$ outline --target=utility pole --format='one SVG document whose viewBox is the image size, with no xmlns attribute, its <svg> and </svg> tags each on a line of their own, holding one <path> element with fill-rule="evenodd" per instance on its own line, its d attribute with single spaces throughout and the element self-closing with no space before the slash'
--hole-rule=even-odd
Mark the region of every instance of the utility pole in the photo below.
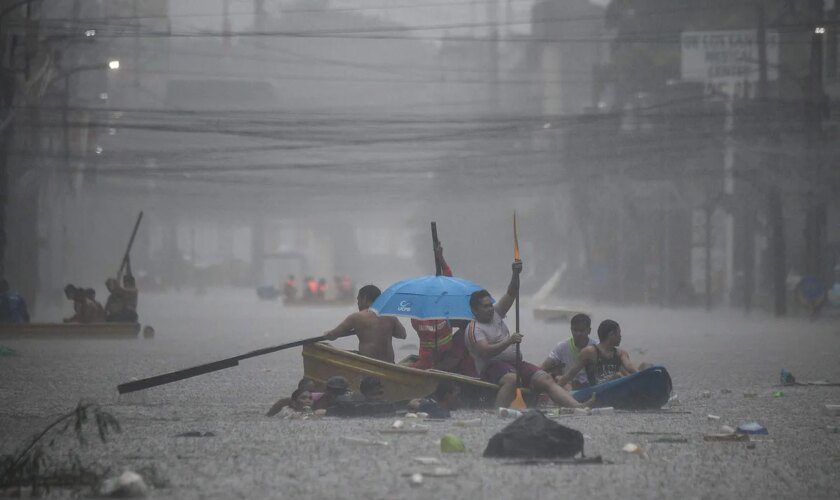
<svg viewBox="0 0 840 500">
<path fill-rule="evenodd" d="M 500 35 L 498 25 L 499 15 L 499 9 L 498 0 L 489 0 L 486 6 L 487 22 L 489 29 L 489 35 L 490 41 L 489 45 L 490 83 L 490 96 L 491 106 L 495 111 L 499 111 L 499 79 Z"/>
<path fill-rule="evenodd" d="M 805 141 L 807 166 L 803 170 L 810 178 L 813 188 L 808 194 L 805 229 L 805 253 L 804 274 L 819 279 L 823 277 L 823 254 L 827 220 L 827 207 L 822 195 L 823 159 L 823 130 L 822 123 L 826 108 L 827 99 L 823 85 L 823 45 L 826 29 L 824 22 L 824 0 L 811 0 L 810 25 L 810 60 L 805 101 Z"/>
<path fill-rule="evenodd" d="M 787 308 L 786 298 L 786 278 L 787 274 L 786 255 L 786 245 L 784 235 L 784 217 L 781 192 L 775 174 L 778 170 L 779 163 L 778 154 L 765 155 L 767 168 L 771 174 L 767 196 L 767 217 L 771 235 L 770 240 L 771 262 L 770 271 L 772 275 L 774 314 L 778 317 L 785 316 Z M 778 140 L 774 140 L 778 135 L 777 131 L 771 130 L 767 127 L 776 125 L 774 121 L 765 118 L 770 105 L 768 99 L 768 70 L 766 44 L 766 14 L 763 0 L 758 0 L 757 5 L 758 29 L 757 35 L 759 66 L 758 99 L 761 112 L 760 120 L 765 129 L 763 134 L 764 140 L 771 144 L 778 144 Z"/>
</svg>

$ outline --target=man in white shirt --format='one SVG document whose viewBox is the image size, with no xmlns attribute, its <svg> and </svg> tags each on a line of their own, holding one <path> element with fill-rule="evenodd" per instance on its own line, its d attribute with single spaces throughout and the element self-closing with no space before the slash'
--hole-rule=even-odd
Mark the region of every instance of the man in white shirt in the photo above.
<svg viewBox="0 0 840 500">
<path fill-rule="evenodd" d="M 510 333 L 503 318 L 513 304 L 519 288 L 519 278 L 522 268 L 522 261 L 515 261 L 512 268 L 513 272 L 506 294 L 494 305 L 490 294 L 485 290 L 474 292 L 469 299 L 474 319 L 468 326 L 466 343 L 482 379 L 500 386 L 495 403 L 497 407 L 507 407 L 513 401 L 517 384 L 517 361 L 515 344 L 522 341 L 523 337 L 520 332 Z M 547 373 L 535 365 L 524 361 L 519 357 L 519 370 L 523 385 L 537 392 L 545 392 L 557 405 L 574 408 L 587 406 L 594 403 L 594 399 L 584 404 L 578 402 Z"/>
<path fill-rule="evenodd" d="M 579 313 L 572 317 L 570 324 L 571 338 L 561 342 L 549 353 L 548 357 L 542 364 L 542 369 L 557 378 L 565 374 L 575 365 L 581 350 L 597 343 L 590 338 L 591 328 L 591 318 L 585 314 Z M 585 372 L 580 372 L 571 382 L 571 389 L 578 389 L 588 386 L 588 381 Z"/>
</svg>

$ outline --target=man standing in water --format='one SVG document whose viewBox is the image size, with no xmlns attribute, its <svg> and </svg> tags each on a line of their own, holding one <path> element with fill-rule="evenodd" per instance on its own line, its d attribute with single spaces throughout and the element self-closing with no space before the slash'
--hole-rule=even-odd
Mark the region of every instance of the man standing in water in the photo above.
<svg viewBox="0 0 840 500">
<path fill-rule="evenodd" d="M 490 294 L 485 290 L 475 291 L 470 298 L 470 306 L 475 319 L 467 328 L 467 347 L 472 354 L 477 368 L 483 380 L 500 385 L 495 404 L 499 407 L 508 407 L 514 398 L 517 385 L 517 361 L 515 344 L 522 341 L 523 335 L 518 332 L 511 334 L 504 322 L 503 318 L 513 304 L 519 289 L 519 278 L 522 268 L 522 261 L 514 261 L 512 268 L 512 276 L 505 295 L 494 306 Z M 581 407 L 591 404 L 593 401 L 582 404 L 577 401 L 546 372 L 533 364 L 525 362 L 519 358 L 519 367 L 522 383 L 533 390 L 545 392 L 558 405 L 568 407 Z"/>
<path fill-rule="evenodd" d="M 391 338 L 406 339 L 406 331 L 397 318 L 386 316 L 380 316 L 368 309 L 381 293 L 380 289 L 373 285 L 366 285 L 359 290 L 357 297 L 357 303 L 359 311 L 348 316 L 335 328 L 324 333 L 326 339 L 333 340 L 353 333 L 359 338 L 359 354 L 391 363 L 394 363 L 394 352 Z"/>
</svg>

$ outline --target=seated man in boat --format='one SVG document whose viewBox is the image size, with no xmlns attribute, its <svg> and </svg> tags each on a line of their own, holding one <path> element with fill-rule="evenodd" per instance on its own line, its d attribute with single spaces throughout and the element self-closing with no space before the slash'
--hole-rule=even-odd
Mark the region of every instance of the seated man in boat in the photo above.
<svg viewBox="0 0 840 500">
<path fill-rule="evenodd" d="M 136 310 L 138 299 L 138 292 L 132 275 L 127 273 L 123 280 L 123 285 L 121 286 L 116 279 L 110 278 L 106 280 L 105 284 L 109 292 L 109 296 L 106 302 L 105 309 L 105 320 L 108 322 L 121 322 L 136 323 L 138 319 Z"/>
<path fill-rule="evenodd" d="M 88 288 L 83 290 L 85 297 L 94 305 L 95 311 L 95 320 L 92 322 L 104 322 L 106 316 L 104 307 L 101 303 L 96 300 L 96 290 L 92 288 Z"/>
<path fill-rule="evenodd" d="M 89 294 L 85 289 L 79 288 L 69 283 L 64 290 L 66 297 L 73 301 L 74 310 L 75 314 L 68 318 L 62 320 L 66 323 L 93 323 L 101 321 L 99 311 L 95 302 L 89 299 Z"/>
<path fill-rule="evenodd" d="M 470 298 L 470 305 L 475 319 L 467 327 L 467 346 L 473 357 L 482 379 L 500 386 L 495 403 L 497 407 L 508 407 L 515 397 L 517 378 L 516 368 L 517 362 L 515 344 L 522 341 L 523 336 L 520 332 L 510 333 L 503 318 L 513 304 L 519 289 L 519 278 L 522 268 L 522 261 L 514 261 L 512 268 L 512 276 L 506 292 L 494 306 L 490 294 L 485 290 L 475 291 Z M 518 363 L 523 384 L 530 386 L 533 391 L 545 392 L 557 405 L 574 408 L 592 404 L 593 400 L 581 405 L 546 372 L 534 365 L 520 359 Z"/>
<path fill-rule="evenodd" d="M 591 318 L 585 314 L 580 313 L 573 316 L 570 323 L 571 337 L 558 344 L 550 353 L 542 365 L 542 369 L 558 379 L 574 365 L 583 349 L 596 344 L 594 340 L 590 338 L 591 328 Z M 571 389 L 579 389 L 588 385 L 588 380 L 582 371 L 571 382 Z"/>
<path fill-rule="evenodd" d="M 30 319 L 26 303 L 24 299 L 18 294 L 11 291 L 8 281 L 4 278 L 0 278 L 0 323 L 7 324 L 22 324 L 29 323 Z"/>
<path fill-rule="evenodd" d="M 362 355 L 391 363 L 394 363 L 394 352 L 391 338 L 406 339 L 406 331 L 397 318 L 388 316 L 379 316 L 368 308 L 382 292 L 375 285 L 366 285 L 359 290 L 357 297 L 357 303 L 359 311 L 348 316 L 335 328 L 324 333 L 327 339 L 332 340 L 355 333 L 359 340 L 358 352 Z"/>
<path fill-rule="evenodd" d="M 638 368 L 631 362 L 627 352 L 618 348 L 621 342 L 621 330 L 619 324 L 612 320 L 608 319 L 601 322 L 598 329 L 599 344 L 586 347 L 582 349 L 575 363 L 558 381 L 562 386 L 570 382 L 581 370 L 585 371 L 590 386 L 596 385 L 620 378 L 625 374 L 631 374 L 650 367 L 650 363 L 642 363 Z"/>
<path fill-rule="evenodd" d="M 431 319 L 425 320 L 411 319 L 411 324 L 419 338 L 419 347 L 418 360 L 409 366 L 418 369 L 427 369 L 434 368 L 446 371 L 472 376 L 477 376 L 469 353 L 465 348 L 463 327 L 458 336 L 453 330 L 453 326 L 457 326 L 455 321 L 448 321 L 444 319 Z M 444 258 L 442 246 L 439 242 L 435 248 L 436 260 L 441 263 L 442 276 L 453 276 L 452 270 Z"/>
</svg>

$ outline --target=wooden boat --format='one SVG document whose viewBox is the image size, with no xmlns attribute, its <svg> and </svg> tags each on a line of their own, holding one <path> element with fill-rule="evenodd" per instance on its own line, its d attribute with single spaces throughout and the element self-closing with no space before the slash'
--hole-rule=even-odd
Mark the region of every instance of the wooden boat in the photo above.
<svg viewBox="0 0 840 500">
<path fill-rule="evenodd" d="M 589 314 L 579 310 L 555 306 L 538 306 L 533 309 L 533 314 L 535 319 L 548 322 L 555 321 L 570 321 L 573 316 L 580 313 Z"/>
<path fill-rule="evenodd" d="M 139 323 L 115 323 L 104 322 L 100 323 L 39 323 L 17 324 L 0 324 L 0 337 L 16 336 L 34 338 L 106 338 L 125 339 L 137 337 L 141 327 Z"/>
<path fill-rule="evenodd" d="M 358 391 L 361 380 L 368 376 L 375 376 L 381 379 L 385 393 L 385 399 L 391 401 L 402 401 L 424 397 L 432 393 L 440 381 L 449 380 L 459 385 L 461 392 L 460 398 L 467 407 L 480 408 L 492 406 L 499 386 L 472 377 L 435 370 L 422 370 L 385 362 L 336 348 L 327 343 L 320 342 L 303 346 L 304 375 L 322 386 L 330 376 L 340 375 L 347 379 L 353 390 Z"/>
</svg>

